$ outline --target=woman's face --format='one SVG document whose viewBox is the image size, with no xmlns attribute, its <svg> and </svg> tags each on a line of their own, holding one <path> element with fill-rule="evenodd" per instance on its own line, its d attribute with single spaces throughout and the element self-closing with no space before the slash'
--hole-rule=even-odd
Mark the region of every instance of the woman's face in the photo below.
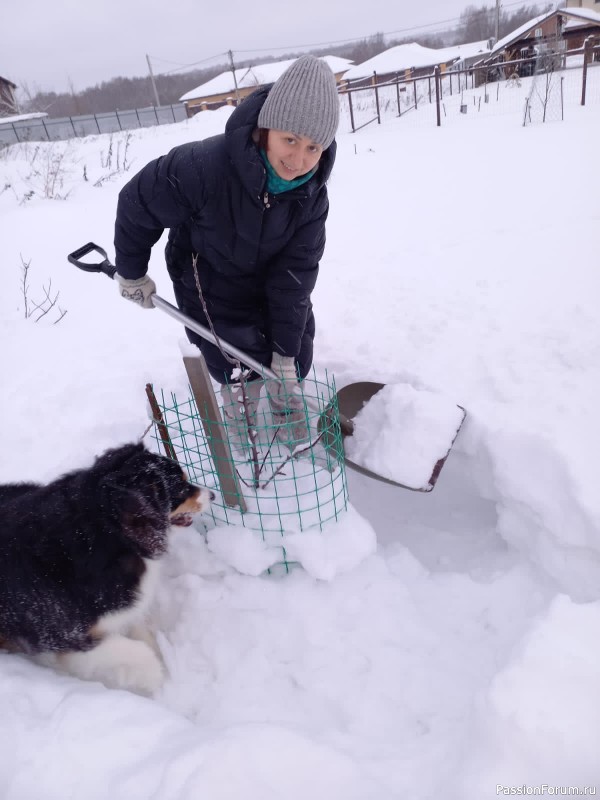
<svg viewBox="0 0 600 800">
<path fill-rule="evenodd" d="M 322 147 L 308 138 L 288 132 L 270 129 L 267 136 L 266 152 L 269 162 L 279 177 L 285 180 L 294 180 L 311 171 L 317 164 L 323 152 Z"/>
</svg>

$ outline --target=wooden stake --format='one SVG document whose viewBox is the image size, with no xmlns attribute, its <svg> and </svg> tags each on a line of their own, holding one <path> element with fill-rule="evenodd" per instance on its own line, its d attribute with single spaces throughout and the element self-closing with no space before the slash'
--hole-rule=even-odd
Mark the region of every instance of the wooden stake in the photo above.
<svg viewBox="0 0 600 800">
<path fill-rule="evenodd" d="M 175 450 L 171 441 L 170 436 L 151 384 L 146 384 L 146 394 L 152 413 L 152 417 L 157 426 L 160 437 L 166 457 L 178 462 Z"/>
<path fill-rule="evenodd" d="M 246 511 L 247 507 L 241 491 L 231 452 L 231 447 L 226 435 L 221 415 L 204 357 L 199 351 L 198 356 L 184 356 L 183 360 L 193 394 L 203 426 L 224 500 L 227 506 L 232 507 L 238 506 L 242 512 Z"/>
</svg>

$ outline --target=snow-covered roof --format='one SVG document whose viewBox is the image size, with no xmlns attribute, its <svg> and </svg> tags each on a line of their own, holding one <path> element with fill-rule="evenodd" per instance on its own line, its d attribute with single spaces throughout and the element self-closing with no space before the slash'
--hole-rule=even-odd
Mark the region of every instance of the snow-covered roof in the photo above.
<svg viewBox="0 0 600 800">
<path fill-rule="evenodd" d="M 296 59 L 292 59 L 283 61 L 257 65 L 236 69 L 235 74 L 238 88 L 242 89 L 270 84 L 277 80 L 280 76 Z M 228 70 L 221 73 L 210 80 L 196 87 L 179 98 L 181 102 L 198 98 L 234 92 L 235 88 L 232 71 Z M 354 63 L 347 59 L 335 56 L 324 56 L 323 60 L 328 64 L 334 73 L 344 72 Z"/>
<path fill-rule="evenodd" d="M 5 116 L 0 116 L 0 125 L 4 124 L 8 124 L 47 117 L 49 115 L 45 112 L 32 112 L 30 113 L 17 115 Z"/>
<path fill-rule="evenodd" d="M 594 11 L 590 9 L 582 8 L 569 8 L 561 9 L 561 13 L 567 13 L 571 18 L 565 26 L 566 29 L 580 26 L 590 22 L 600 24 L 600 13 Z"/>
<path fill-rule="evenodd" d="M 496 53 L 500 51 L 514 40 L 519 38 L 531 29 L 536 27 L 556 12 L 550 11 L 532 19 L 520 26 L 509 34 L 498 41 L 492 49 L 491 54 Z"/>
<path fill-rule="evenodd" d="M 372 75 L 373 73 L 384 74 L 399 72 L 411 68 L 420 68 L 442 64 L 486 54 L 490 52 L 487 40 L 478 42 L 464 44 L 438 49 L 428 48 L 414 42 L 395 46 L 350 69 L 345 73 L 344 78 L 350 80 L 362 78 Z"/>
<path fill-rule="evenodd" d="M 457 45 L 450 47 L 440 49 L 436 51 L 439 55 L 440 59 L 439 63 L 445 63 L 456 60 L 462 60 L 476 57 L 480 55 L 484 55 L 490 52 L 489 39 L 481 41 Z"/>
<path fill-rule="evenodd" d="M 440 53 L 445 53 L 445 50 L 441 51 L 423 46 L 414 42 L 407 44 L 397 45 L 373 57 L 362 63 L 351 68 L 345 73 L 344 78 L 350 80 L 367 77 L 374 73 L 385 74 L 402 71 L 406 69 L 433 66 L 439 63 L 446 63 L 440 60 Z"/>
</svg>

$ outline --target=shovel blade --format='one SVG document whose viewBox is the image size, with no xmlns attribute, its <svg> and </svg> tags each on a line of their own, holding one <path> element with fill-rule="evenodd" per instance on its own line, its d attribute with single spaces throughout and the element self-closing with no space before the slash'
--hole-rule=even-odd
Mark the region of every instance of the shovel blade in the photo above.
<svg viewBox="0 0 600 800">
<path fill-rule="evenodd" d="M 344 455 L 346 466 L 370 478 L 413 491 L 429 492 L 433 489 L 466 416 L 466 412 L 462 406 L 452 404 L 452 413 L 437 426 L 441 429 L 436 432 L 436 452 L 431 457 L 430 467 L 426 465 L 424 474 L 422 463 L 419 470 L 420 475 L 415 475 L 414 480 L 410 475 L 406 476 L 406 466 L 402 471 L 402 479 L 395 481 L 393 469 L 384 474 L 369 466 L 362 458 L 353 456 L 352 426 L 342 426 L 342 434 L 344 438 Z M 337 403 L 340 415 L 353 423 L 356 415 L 384 388 L 385 384 L 374 382 L 356 382 L 348 385 L 337 392 Z M 414 399 L 413 404 L 419 405 L 419 393 L 409 387 Z M 429 399 L 433 393 L 423 392 L 423 400 Z M 427 439 L 428 431 L 422 430 L 423 438 Z M 394 448 L 394 443 L 386 442 L 386 447 Z M 411 433 L 418 439 L 419 430 Z M 420 454 L 421 462 L 427 455 Z M 410 461 L 410 452 L 405 455 Z M 395 435 L 392 429 L 390 436 Z"/>
</svg>

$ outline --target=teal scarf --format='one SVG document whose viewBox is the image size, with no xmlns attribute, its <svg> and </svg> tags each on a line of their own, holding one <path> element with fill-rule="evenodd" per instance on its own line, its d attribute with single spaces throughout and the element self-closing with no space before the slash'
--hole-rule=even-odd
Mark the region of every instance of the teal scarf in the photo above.
<svg viewBox="0 0 600 800">
<path fill-rule="evenodd" d="M 264 149 L 260 149 L 261 156 L 266 168 L 267 176 L 266 188 L 269 193 L 274 194 L 279 194 L 288 191 L 304 184 L 317 172 L 318 165 L 308 173 L 295 179 L 289 181 L 282 178 L 276 173 L 269 161 Z"/>
</svg>

